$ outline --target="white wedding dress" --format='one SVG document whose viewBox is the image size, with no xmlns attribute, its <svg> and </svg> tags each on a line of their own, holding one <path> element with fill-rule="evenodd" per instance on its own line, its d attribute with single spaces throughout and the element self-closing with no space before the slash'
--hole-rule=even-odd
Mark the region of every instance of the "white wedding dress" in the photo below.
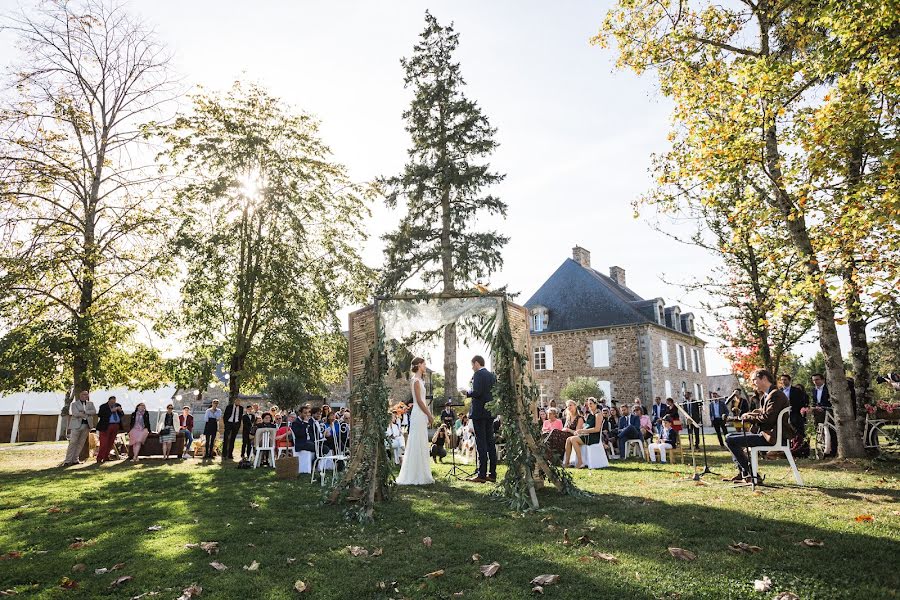
<svg viewBox="0 0 900 600">
<path fill-rule="evenodd" d="M 425 393 L 424 383 L 421 379 L 413 377 L 411 381 L 411 390 L 413 394 L 413 401 L 406 449 L 400 471 L 396 481 L 397 485 L 427 485 L 435 482 L 431 472 L 430 452 L 428 434 L 428 422 L 426 414 L 422 411 L 415 399 L 416 386 L 419 387 L 420 396 L 424 401 Z"/>
</svg>

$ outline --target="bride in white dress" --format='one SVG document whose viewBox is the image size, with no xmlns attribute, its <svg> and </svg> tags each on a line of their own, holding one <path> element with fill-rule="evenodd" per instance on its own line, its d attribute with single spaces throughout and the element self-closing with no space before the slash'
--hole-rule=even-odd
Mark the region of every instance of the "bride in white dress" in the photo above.
<svg viewBox="0 0 900 600">
<path fill-rule="evenodd" d="M 434 419 L 425 403 L 425 396 L 424 375 L 426 371 L 426 367 L 424 359 L 417 357 L 412 360 L 412 377 L 410 382 L 413 401 L 410 418 L 409 433 L 401 469 L 396 481 L 397 485 L 427 485 L 435 482 L 431 472 L 431 464 L 429 452 L 428 426 Z"/>
</svg>

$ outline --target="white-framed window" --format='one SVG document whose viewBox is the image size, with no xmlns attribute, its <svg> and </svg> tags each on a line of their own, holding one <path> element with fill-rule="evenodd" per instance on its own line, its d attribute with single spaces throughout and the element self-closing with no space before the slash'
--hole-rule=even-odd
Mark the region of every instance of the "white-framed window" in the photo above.
<svg viewBox="0 0 900 600">
<path fill-rule="evenodd" d="M 669 360 L 669 354 L 667 341 L 663 338 L 660 342 L 660 347 L 662 362 L 662 366 L 665 368 L 669 368 L 670 365 Z"/>
<path fill-rule="evenodd" d="M 544 327 L 544 316 L 542 312 L 534 312 L 532 315 L 532 330 L 536 332 L 543 331 Z"/>
<path fill-rule="evenodd" d="M 693 361 L 693 370 L 697 373 L 701 373 L 700 353 L 699 349 L 692 349 Z"/>
<path fill-rule="evenodd" d="M 600 403 L 610 405 L 612 397 L 612 389 L 611 382 L 606 380 L 599 380 L 597 383 L 598 387 L 603 393 L 603 401 Z"/>
<path fill-rule="evenodd" d="M 681 370 L 686 370 L 686 362 L 685 347 L 680 344 L 676 344 L 676 348 L 677 368 Z"/>
<path fill-rule="evenodd" d="M 553 370 L 553 360 L 552 345 L 544 345 L 534 347 L 534 370 Z"/>
<path fill-rule="evenodd" d="M 609 341 L 607 340 L 593 340 L 592 345 L 593 367 L 596 368 L 605 368 L 610 366 Z"/>
<path fill-rule="evenodd" d="M 668 398 L 672 398 L 672 385 L 670 380 L 665 380 L 664 384 L 665 388 L 665 397 Z"/>
<path fill-rule="evenodd" d="M 549 406 L 549 398 L 546 392 L 546 388 L 543 384 L 539 384 L 539 407 L 545 407 Z"/>
<path fill-rule="evenodd" d="M 694 391 L 695 399 L 698 400 L 702 401 L 703 399 L 703 387 L 700 383 L 695 383 L 694 386 Z"/>
</svg>

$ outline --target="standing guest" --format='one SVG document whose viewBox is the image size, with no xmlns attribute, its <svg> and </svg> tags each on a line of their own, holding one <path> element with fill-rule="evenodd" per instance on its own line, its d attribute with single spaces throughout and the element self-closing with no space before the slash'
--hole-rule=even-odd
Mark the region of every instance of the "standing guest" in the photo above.
<svg viewBox="0 0 900 600">
<path fill-rule="evenodd" d="M 183 406 L 181 415 L 179 415 L 179 431 L 183 433 L 185 440 L 183 459 L 191 458 L 191 450 L 193 443 L 193 433 L 194 419 L 189 406 Z"/>
<path fill-rule="evenodd" d="M 738 401 L 738 405 L 735 413 L 733 414 L 736 416 L 743 414 L 751 410 L 750 403 L 746 393 L 741 388 L 736 388 L 733 392 L 737 394 Z"/>
<path fill-rule="evenodd" d="M 447 451 L 445 447 L 449 442 L 447 430 L 446 426 L 442 424 L 435 433 L 432 439 L 432 446 L 430 452 L 430 454 L 434 462 L 439 462 L 443 463 L 443 459 L 447 456 Z"/>
<path fill-rule="evenodd" d="M 121 406 L 116 400 L 116 396 L 110 396 L 106 404 L 101 405 L 98 411 L 99 448 L 97 458 L 97 464 L 102 463 L 107 461 L 112 450 L 118 433 L 121 426 L 124 413 Z"/>
<path fill-rule="evenodd" d="M 634 397 L 633 404 L 631 409 L 633 414 L 636 408 L 639 408 L 641 411 L 641 415 L 648 415 L 647 409 L 643 406 L 641 397 Z"/>
<path fill-rule="evenodd" d="M 660 455 L 660 463 L 666 463 L 667 451 L 673 448 L 677 445 L 678 436 L 671 426 L 672 420 L 670 416 L 663 417 L 663 433 L 658 438 L 658 442 L 649 444 L 648 449 L 649 458 L 650 462 L 655 462 L 655 452 L 658 451 Z"/>
<path fill-rule="evenodd" d="M 651 408 L 651 420 L 653 425 L 656 429 L 658 435 L 661 435 L 663 427 L 662 420 L 668 413 L 668 409 L 666 404 L 662 403 L 661 397 L 657 396 L 654 400 L 654 403 Z"/>
<path fill-rule="evenodd" d="M 388 441 L 388 447 L 392 452 L 395 464 L 400 465 L 404 445 L 403 435 L 400 428 L 399 421 L 395 412 L 390 412 L 390 423 L 386 432 L 386 436 Z"/>
<path fill-rule="evenodd" d="M 684 401 L 683 406 L 685 411 L 697 425 L 688 422 L 688 439 L 690 444 L 693 435 L 693 440 L 694 448 L 699 448 L 700 444 L 700 428 L 698 425 L 702 426 L 702 415 L 701 410 L 702 400 L 693 400 L 691 392 L 685 390 L 683 393 Z"/>
<path fill-rule="evenodd" d="M 802 409 L 809 406 L 809 397 L 803 388 L 799 386 L 792 385 L 792 377 L 786 373 L 782 373 L 780 377 L 780 387 L 787 398 L 791 407 L 790 418 L 791 424 L 795 431 L 802 434 L 805 430 L 806 424 L 806 417 Z"/>
<path fill-rule="evenodd" d="M 69 412 L 68 427 L 70 431 L 66 455 L 63 466 L 69 466 L 80 463 L 80 454 L 86 443 L 90 427 L 89 419 L 97 415 L 96 409 L 90 400 L 88 391 L 81 391 L 78 396 L 69 404 Z"/>
<path fill-rule="evenodd" d="M 832 404 L 830 400 L 830 394 L 823 374 L 819 373 L 812 374 L 812 382 L 814 387 L 812 391 L 812 398 L 814 410 L 821 411 L 828 413 L 833 411 Z M 834 432 L 830 427 L 826 427 L 826 434 L 829 439 L 830 450 L 826 456 L 836 456 L 838 440 Z"/>
<path fill-rule="evenodd" d="M 303 451 L 316 452 L 315 442 L 317 436 L 314 430 L 317 426 L 311 418 L 311 410 L 309 404 L 304 404 L 300 410 L 300 416 L 291 425 L 291 430 L 293 434 L 295 454 Z"/>
<path fill-rule="evenodd" d="M 682 429 L 681 420 L 681 416 L 673 398 L 666 398 L 667 412 L 668 415 L 672 416 L 672 427 L 676 432 L 680 432 Z"/>
<path fill-rule="evenodd" d="M 177 434 L 176 425 L 176 417 L 174 413 L 174 407 L 171 403 L 166 406 L 166 412 L 159 416 L 157 424 L 157 429 L 159 433 L 159 440 L 161 444 L 163 453 L 163 459 L 168 460 L 173 443 L 176 441 Z"/>
<path fill-rule="evenodd" d="M 737 483 L 742 481 L 751 482 L 751 472 L 747 448 L 781 443 L 785 440 L 775 440 L 780 412 L 789 406 L 788 400 L 782 391 L 775 387 L 772 374 L 765 369 L 759 369 L 754 372 L 752 380 L 757 391 L 762 398 L 762 406 L 758 409 L 743 414 L 738 418 L 744 422 L 754 425 L 753 432 L 749 433 L 737 432 L 726 435 L 726 444 L 732 454 L 734 462 L 738 470 L 738 474 L 728 481 Z M 786 435 L 790 435 L 791 429 L 789 419 L 782 426 Z"/>
<path fill-rule="evenodd" d="M 440 415 L 440 419 L 443 425 L 445 425 L 448 429 L 453 427 L 456 417 L 455 412 L 452 407 L 452 401 L 449 399 L 446 400 L 445 406 Z"/>
<path fill-rule="evenodd" d="M 251 404 L 247 409 L 242 417 L 241 422 L 242 445 L 241 454 L 241 459 L 245 458 L 249 459 L 252 454 L 253 447 L 251 435 L 251 432 L 255 424 L 257 412 L 259 408 L 259 404 Z"/>
<path fill-rule="evenodd" d="M 244 408 L 234 398 L 230 398 L 228 404 L 224 410 L 223 415 L 223 421 L 224 425 L 223 436 L 222 459 L 233 460 L 233 450 L 237 435 L 242 425 L 242 421 L 244 413 Z"/>
<path fill-rule="evenodd" d="M 644 440 L 652 440 L 653 434 L 653 427 L 651 418 L 647 415 L 643 413 L 643 409 L 639 406 L 634 407 L 634 412 L 639 418 L 641 434 Z"/>
<path fill-rule="evenodd" d="M 640 424 L 640 420 L 639 416 L 633 415 L 629 415 L 629 406 L 624 404 L 621 408 L 621 415 L 618 422 L 618 444 L 619 458 L 624 460 L 625 454 L 626 440 L 641 439 Z"/>
<path fill-rule="evenodd" d="M 557 417 L 557 408 L 549 408 L 547 420 L 543 422 L 542 429 L 543 434 L 556 430 L 562 430 L 563 426 L 562 421 Z"/>
<path fill-rule="evenodd" d="M 211 459 L 215 450 L 214 445 L 218 430 L 218 421 L 222 416 L 222 412 L 219 408 L 219 400 L 213 400 L 209 409 L 206 410 L 204 418 L 205 451 L 204 456 L 205 459 Z"/>
<path fill-rule="evenodd" d="M 131 421 L 128 436 L 129 444 L 131 451 L 132 460 L 136 462 L 139 460 L 140 451 L 150 432 L 150 421 L 149 414 L 144 403 L 142 402 L 137 404 L 134 412 L 131 417 Z"/>
<path fill-rule="evenodd" d="M 725 399 L 720 397 L 715 397 L 710 400 L 709 407 L 709 411 L 710 421 L 716 433 L 720 447 L 724 447 L 724 441 L 723 437 L 728 435 L 726 421 L 728 417 L 728 409 Z"/>
</svg>

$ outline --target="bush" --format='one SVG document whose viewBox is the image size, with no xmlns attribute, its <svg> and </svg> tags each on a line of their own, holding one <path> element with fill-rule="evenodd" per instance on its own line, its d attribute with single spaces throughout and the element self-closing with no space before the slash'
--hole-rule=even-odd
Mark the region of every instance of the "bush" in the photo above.
<svg viewBox="0 0 900 600">
<path fill-rule="evenodd" d="M 605 393 L 598 386 L 597 380 L 589 377 L 576 377 L 569 380 L 561 391 L 559 396 L 564 400 L 572 400 L 579 404 L 583 404 L 588 397 L 593 397 L 601 401 L 605 399 Z"/>
<path fill-rule="evenodd" d="M 270 401 L 282 409 L 296 410 L 298 408 L 306 394 L 306 389 L 302 379 L 294 374 L 288 373 L 272 377 L 269 381 L 266 388 Z"/>
</svg>

